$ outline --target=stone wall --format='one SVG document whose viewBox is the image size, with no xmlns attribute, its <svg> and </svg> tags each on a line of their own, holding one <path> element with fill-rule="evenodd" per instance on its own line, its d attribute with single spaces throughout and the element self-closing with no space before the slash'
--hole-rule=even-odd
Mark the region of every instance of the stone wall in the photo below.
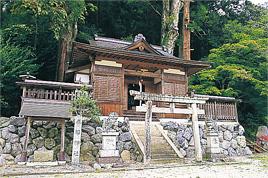
<svg viewBox="0 0 268 178">
<path fill-rule="evenodd" d="M 22 118 L 10 117 L 12 118 L 6 118 L 0 117 L 0 154 L 1 152 L 0 162 L 4 163 L 9 164 L 15 163 L 19 161 L 22 148 L 25 138 L 25 120 Z M 27 153 L 28 161 L 33 161 L 33 154 L 35 150 L 54 150 L 54 160 L 57 160 L 60 149 L 60 124 L 56 122 L 40 121 L 34 121 L 31 126 L 29 143 Z M 80 157 L 80 161 L 91 162 L 95 162 L 102 145 L 102 138 L 101 134 L 102 132 L 102 128 L 100 124 L 92 121 L 83 121 L 82 130 L 82 137 Z M 133 161 L 143 161 L 140 153 L 129 130 L 129 126 L 128 119 L 126 119 L 122 122 L 118 122 L 118 126 L 115 126 L 115 130 L 119 132 L 119 136 L 117 144 L 120 154 L 124 151 L 124 156 L 126 155 L 130 157 Z M 72 121 L 66 121 L 65 144 L 65 157 L 67 162 L 71 160 L 72 150 L 73 131 L 74 125 Z"/>
<path fill-rule="evenodd" d="M 226 125 L 222 124 L 217 126 L 219 137 L 221 153 L 225 156 L 236 156 L 249 155 L 253 153 L 250 150 L 246 145 L 246 141 L 244 135 L 243 137 L 244 132 L 244 128 L 240 125 L 235 123 Z M 174 143 L 184 156 L 189 158 L 194 157 L 194 144 L 193 133 L 191 124 L 186 124 L 171 122 L 162 122 L 163 129 L 168 130 L 168 135 Z M 203 155 L 205 156 L 206 152 L 207 141 L 205 125 L 200 123 L 199 127 L 200 137 L 201 146 Z"/>
</svg>

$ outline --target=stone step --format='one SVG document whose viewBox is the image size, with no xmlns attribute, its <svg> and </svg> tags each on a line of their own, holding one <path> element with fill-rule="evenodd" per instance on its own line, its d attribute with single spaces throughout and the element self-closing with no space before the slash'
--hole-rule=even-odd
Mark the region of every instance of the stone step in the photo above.
<svg viewBox="0 0 268 178">
<path fill-rule="evenodd" d="M 157 164 L 172 163 L 181 163 L 184 161 L 182 159 L 178 158 L 162 158 L 164 159 L 161 158 L 159 159 L 151 159 L 151 162 L 149 163 L 153 164 Z"/>
<path fill-rule="evenodd" d="M 158 153 L 160 154 L 164 153 L 162 154 L 167 153 L 175 153 L 173 149 L 167 147 L 157 148 L 152 147 L 152 151 L 153 153 L 158 154 Z"/>
<path fill-rule="evenodd" d="M 164 153 L 160 153 L 162 154 L 156 153 L 152 153 L 152 159 L 168 158 L 178 158 L 178 156 L 174 153 L 166 153 L 168 154 Z"/>
</svg>

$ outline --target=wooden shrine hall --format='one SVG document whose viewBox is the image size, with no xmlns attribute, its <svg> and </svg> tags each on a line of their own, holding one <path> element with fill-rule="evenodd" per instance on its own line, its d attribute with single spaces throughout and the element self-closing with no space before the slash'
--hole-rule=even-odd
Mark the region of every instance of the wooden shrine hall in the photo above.
<svg viewBox="0 0 268 178">
<path fill-rule="evenodd" d="M 139 34 L 135 38 L 133 42 L 129 42 L 121 40 L 97 36 L 88 43 L 73 42 L 73 46 L 71 54 L 70 61 L 66 60 L 64 64 L 58 71 L 63 78 L 56 82 L 37 80 L 33 76 L 27 75 L 22 76 L 22 82 L 16 82 L 22 89 L 22 98 L 21 109 L 19 115 L 27 118 L 26 137 L 23 148 L 22 161 L 26 161 L 27 155 L 27 148 L 31 123 L 37 120 L 41 120 L 56 121 L 61 123 L 61 144 L 59 160 L 64 160 L 64 146 L 65 120 L 70 119 L 72 116 L 69 109 L 72 101 L 75 97 L 75 90 L 87 85 L 94 99 L 100 108 L 102 116 L 107 116 L 112 112 L 117 112 L 120 116 L 127 117 L 131 120 L 145 120 L 144 113 L 135 111 L 145 103 L 143 100 L 136 100 L 130 93 L 131 90 L 153 94 L 180 97 L 187 97 L 188 93 L 188 77 L 202 70 L 210 67 L 210 63 L 201 61 L 187 60 L 175 57 L 166 52 L 165 48 L 149 44 L 143 35 Z M 205 118 L 212 118 L 217 121 L 232 121 L 237 122 L 238 118 L 235 98 L 203 95 L 196 95 L 190 97 L 204 98 L 206 98 L 206 102 L 197 103 L 197 108 L 205 111 L 201 114 L 198 114 L 198 120 L 205 120 Z M 153 113 L 152 118 L 156 120 L 168 118 L 177 119 L 190 119 L 192 114 L 180 113 L 160 112 L 162 113 Z M 172 108 L 169 102 L 161 102 L 154 100 L 151 105 L 161 108 L 169 107 L 173 110 L 178 110 L 187 111 L 188 105 L 184 103 L 172 103 Z"/>
<path fill-rule="evenodd" d="M 142 34 L 137 34 L 132 42 L 110 38 L 94 36 L 96 37 L 88 43 L 73 42 L 73 49 L 69 66 L 65 66 L 66 70 L 60 71 L 64 77 L 64 81 L 68 82 L 83 83 L 89 84 L 93 86 L 93 96 L 101 109 L 102 115 L 107 116 L 111 112 L 116 112 L 121 116 L 139 119 L 141 115 L 135 112 L 135 107 L 142 105 L 141 101 L 135 101 L 133 96 L 129 95 L 130 90 L 142 91 L 147 93 L 164 94 L 179 96 L 186 96 L 188 91 L 188 77 L 202 70 L 210 67 L 210 63 L 202 61 L 190 60 L 185 60 L 174 56 L 166 52 L 164 47 L 152 45 L 148 43 Z M 184 115 L 163 114 L 157 114 L 153 118 L 188 118 Z M 212 103 L 220 99 L 224 103 L 229 102 L 220 97 L 216 99 L 210 98 Z M 157 105 L 161 103 L 152 103 Z M 180 107 L 187 107 L 185 106 L 177 106 Z"/>
</svg>

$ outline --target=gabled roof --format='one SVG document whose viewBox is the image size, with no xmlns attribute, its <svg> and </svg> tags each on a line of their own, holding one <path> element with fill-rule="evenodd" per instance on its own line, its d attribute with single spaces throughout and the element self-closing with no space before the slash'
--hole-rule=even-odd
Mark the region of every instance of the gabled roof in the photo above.
<svg viewBox="0 0 268 178">
<path fill-rule="evenodd" d="M 141 39 L 139 40 L 138 40 L 131 44 L 125 47 L 124 49 L 129 50 L 137 50 L 141 52 L 146 51 L 150 53 L 158 54 L 159 55 L 164 55 L 162 54 L 151 46 L 146 40 L 142 39 Z"/>
<path fill-rule="evenodd" d="M 136 41 L 137 42 L 132 42 L 118 39 L 105 37 L 95 36 L 94 40 L 89 40 L 89 44 L 91 44 L 98 47 L 110 48 L 117 49 L 125 49 L 129 46 L 133 46 L 134 44 L 141 43 L 141 42 L 145 44 L 146 44 L 147 47 L 156 52 L 160 55 L 160 54 L 166 56 L 172 56 L 172 55 L 165 51 L 163 47 L 155 45 L 150 44 L 145 40 L 144 39 Z"/>
<path fill-rule="evenodd" d="M 135 38 L 134 42 L 125 41 L 117 39 L 111 38 L 101 37 L 95 36 L 94 40 L 90 40 L 89 44 L 85 43 L 73 42 L 73 52 L 72 54 L 73 62 L 69 68 L 74 68 L 78 66 L 79 61 L 88 61 L 88 65 L 92 59 L 93 61 L 95 56 L 100 56 L 109 58 L 117 62 L 127 61 L 135 63 L 139 65 L 145 63 L 150 63 L 153 67 L 172 68 L 176 69 L 187 68 L 188 75 L 193 74 L 203 69 L 210 67 L 210 63 L 202 61 L 190 60 L 185 60 L 181 58 L 176 57 L 166 52 L 161 46 L 150 45 L 140 33 Z"/>
</svg>

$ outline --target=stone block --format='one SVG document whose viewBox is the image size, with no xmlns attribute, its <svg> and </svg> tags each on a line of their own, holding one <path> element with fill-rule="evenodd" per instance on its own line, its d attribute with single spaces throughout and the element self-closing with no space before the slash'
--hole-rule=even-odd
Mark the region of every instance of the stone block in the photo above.
<svg viewBox="0 0 268 178">
<path fill-rule="evenodd" d="M 30 135 L 32 139 L 36 138 L 40 136 L 39 132 L 35 129 L 34 128 L 30 128 Z"/>
<path fill-rule="evenodd" d="M 44 138 L 40 137 L 33 139 L 32 141 L 34 145 L 38 148 L 40 148 L 44 146 Z"/>
<path fill-rule="evenodd" d="M 81 138 L 82 142 L 92 141 L 91 140 L 91 139 L 89 135 L 85 132 L 82 132 L 81 134 Z"/>
<path fill-rule="evenodd" d="M 45 143 L 44 144 L 47 149 L 52 149 L 56 144 L 55 140 L 51 138 L 47 138 L 46 140 L 45 138 Z"/>
<path fill-rule="evenodd" d="M 24 123 L 26 123 L 24 118 L 22 117 L 18 117 L 12 116 L 11 119 L 10 124 L 16 126 L 22 126 L 26 124 Z"/>
<path fill-rule="evenodd" d="M 40 127 L 37 128 L 37 129 L 39 132 L 41 136 L 41 137 L 46 138 L 47 134 L 47 129 Z"/>
<path fill-rule="evenodd" d="M 8 141 L 13 144 L 14 143 L 18 143 L 19 141 L 19 136 L 16 134 L 10 134 Z"/>
<path fill-rule="evenodd" d="M 44 162 L 53 161 L 53 154 L 54 154 L 53 150 L 48 150 L 44 151 L 34 151 L 34 162 Z"/>
<path fill-rule="evenodd" d="M 0 146 L 2 149 L 5 145 L 5 140 L 2 138 L 0 138 Z"/>
<path fill-rule="evenodd" d="M 59 134 L 59 132 L 57 128 L 55 127 L 53 128 L 51 128 L 48 132 L 48 137 L 51 138 L 57 137 Z"/>
<path fill-rule="evenodd" d="M 228 149 L 231 145 L 232 144 L 228 141 L 225 140 L 220 144 L 223 149 Z"/>
<path fill-rule="evenodd" d="M 18 132 L 17 131 L 17 128 L 13 125 L 9 125 L 8 128 L 9 132 L 14 133 Z"/>
<path fill-rule="evenodd" d="M 231 132 L 228 130 L 226 130 L 223 134 L 224 141 L 225 140 L 230 141 L 232 138 L 232 132 Z"/>
<path fill-rule="evenodd" d="M 131 161 L 130 160 L 130 151 L 126 150 L 125 150 L 121 153 L 121 157 L 122 161 L 127 162 Z"/>
<path fill-rule="evenodd" d="M 82 125 L 82 131 L 85 132 L 90 136 L 91 136 L 95 134 L 95 128 L 89 125 Z"/>
<path fill-rule="evenodd" d="M 101 143 L 102 141 L 102 135 L 100 134 L 94 134 L 96 135 L 92 135 L 91 140 L 93 143 Z"/>
<path fill-rule="evenodd" d="M 246 147 L 246 140 L 244 136 L 237 136 L 236 140 L 237 140 L 238 145 L 242 147 Z"/>
<path fill-rule="evenodd" d="M 119 155 L 119 150 L 100 150 L 99 153 L 100 157 L 118 157 Z"/>
<path fill-rule="evenodd" d="M 10 133 L 8 128 L 3 128 L 5 129 L 2 129 L 1 135 L 2 133 L 2 138 L 6 140 L 9 139 Z"/>
<path fill-rule="evenodd" d="M 119 135 L 119 140 L 124 142 L 127 141 L 131 141 L 132 137 L 130 132 L 126 132 Z"/>
<path fill-rule="evenodd" d="M 189 142 L 192 136 L 192 128 L 191 127 L 187 127 L 185 130 L 184 135 L 183 133 L 183 137 L 187 139 Z"/>
<path fill-rule="evenodd" d="M 17 155 L 21 153 L 22 149 L 22 147 L 20 143 L 16 143 L 12 144 L 11 148 L 12 148 L 11 152 L 12 156 L 16 157 Z"/>
<path fill-rule="evenodd" d="M 20 126 L 22 127 L 18 127 L 18 135 L 21 137 L 25 135 L 26 127 L 27 126 Z"/>
</svg>

